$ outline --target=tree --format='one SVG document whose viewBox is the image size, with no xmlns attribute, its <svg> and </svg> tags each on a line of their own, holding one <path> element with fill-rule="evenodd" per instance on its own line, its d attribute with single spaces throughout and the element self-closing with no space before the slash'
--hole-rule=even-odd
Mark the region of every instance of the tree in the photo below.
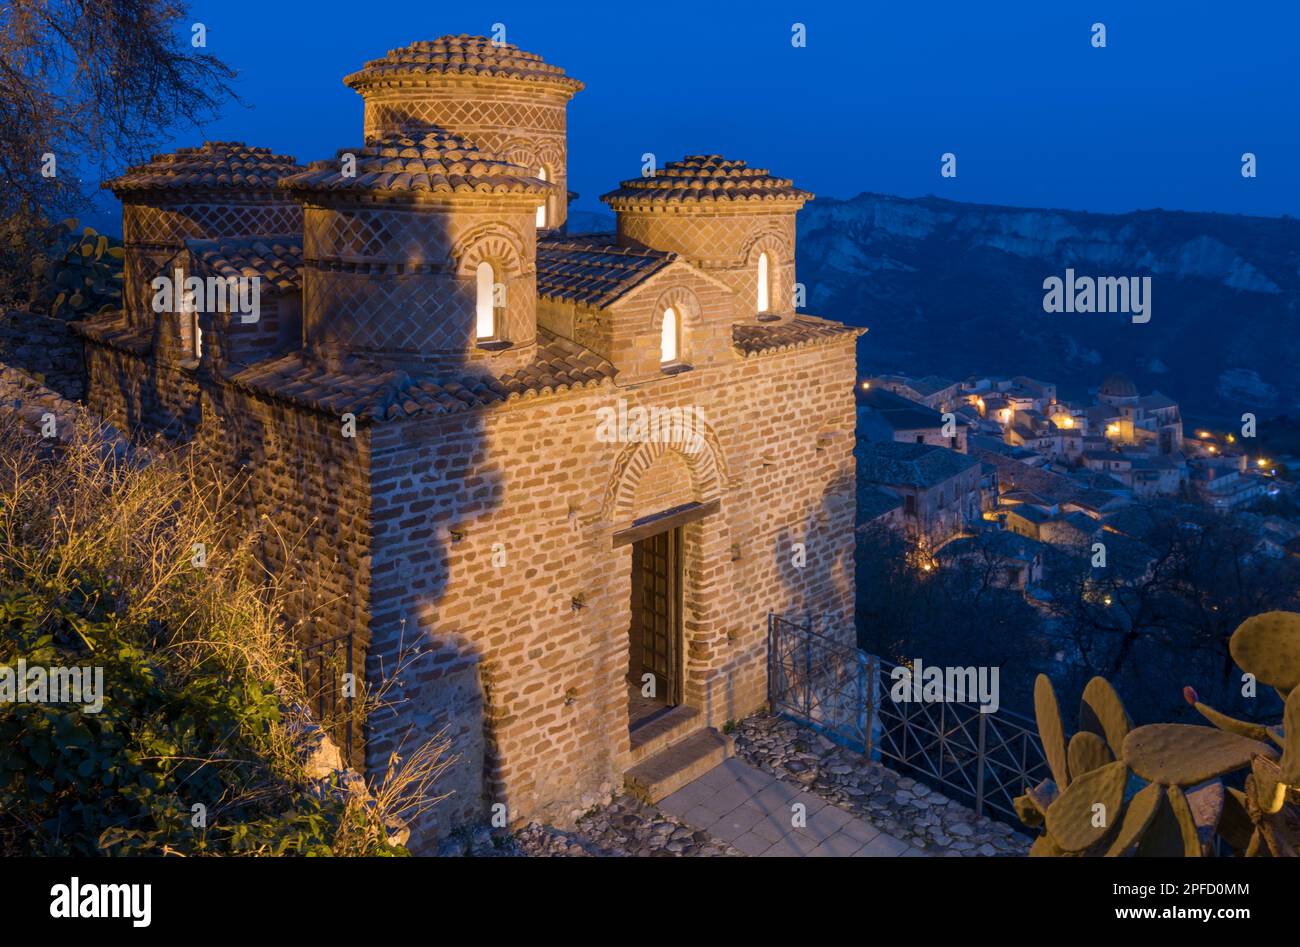
<svg viewBox="0 0 1300 947">
<path fill-rule="evenodd" d="M 1135 714 L 1142 720 L 1188 717 L 1180 688 L 1194 681 L 1207 701 L 1237 715 L 1260 720 L 1277 709 L 1268 702 L 1243 698 L 1227 645 L 1233 631 L 1247 617 L 1274 609 L 1293 609 L 1300 604 L 1300 564 L 1293 559 L 1273 559 L 1261 552 L 1259 536 L 1238 516 L 1218 513 L 1203 505 L 1167 502 L 1143 505 L 1144 517 L 1125 527 L 1126 533 L 1103 532 L 1098 539 L 1106 545 L 1106 566 L 1093 566 L 1091 547 L 1056 548 L 1045 572 L 1054 629 L 1068 653 L 1077 679 L 1066 684 L 1067 691 L 1079 690 L 1086 679 L 1099 674 L 1122 684 Z"/>
<path fill-rule="evenodd" d="M 188 123 L 197 126 L 215 116 L 218 106 L 232 94 L 233 70 L 191 43 L 186 3 L 181 0 L 11 0 L 0 7 L 0 173 L 6 185 L 0 192 L 0 213 L 7 258 L 0 262 L 0 301 L 11 295 L 27 269 L 24 264 L 36 232 L 50 221 L 85 207 L 94 184 L 89 180 L 148 155 L 169 128 Z"/>
<path fill-rule="evenodd" d="M 859 646 L 871 653 L 899 664 L 918 658 L 933 666 L 999 667 L 1002 706 L 1023 712 L 1031 706 L 1025 683 L 1045 662 L 1041 615 L 1008 578 L 1018 565 L 991 530 L 960 540 L 962 552 L 954 555 L 952 545 L 936 554 L 888 526 L 873 525 L 858 531 L 856 562 L 856 591 Z"/>
</svg>

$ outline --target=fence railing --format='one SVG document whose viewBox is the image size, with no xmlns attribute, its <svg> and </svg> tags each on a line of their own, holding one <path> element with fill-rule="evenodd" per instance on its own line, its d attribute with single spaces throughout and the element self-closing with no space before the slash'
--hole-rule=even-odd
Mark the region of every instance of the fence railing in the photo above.
<svg viewBox="0 0 1300 947">
<path fill-rule="evenodd" d="M 317 724 L 331 736 L 349 766 L 356 765 L 353 757 L 356 723 L 353 719 L 353 696 L 356 685 L 353 663 L 353 636 L 349 633 L 303 647 L 299 654 L 299 669 L 309 707 Z"/>
<path fill-rule="evenodd" d="M 1050 775 L 1033 720 L 1010 711 L 982 712 L 978 703 L 948 693 L 943 701 L 894 701 L 891 695 L 896 665 L 771 613 L 769 617 L 769 700 L 773 711 L 808 725 L 834 741 L 887 763 L 889 767 L 935 788 L 972 807 L 978 815 L 990 814 L 1018 824 L 1012 800 Z"/>
</svg>

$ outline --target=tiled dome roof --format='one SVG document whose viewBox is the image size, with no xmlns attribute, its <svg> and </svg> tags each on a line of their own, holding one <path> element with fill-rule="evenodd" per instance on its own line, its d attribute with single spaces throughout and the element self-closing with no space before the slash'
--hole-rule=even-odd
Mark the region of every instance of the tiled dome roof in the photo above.
<svg viewBox="0 0 1300 947">
<path fill-rule="evenodd" d="M 389 133 L 371 141 L 361 148 L 339 151 L 340 160 L 313 162 L 306 171 L 283 179 L 279 186 L 302 191 L 362 191 L 520 193 L 545 196 L 554 186 L 534 177 L 529 170 L 483 152 L 466 139 L 440 128 L 423 128 L 417 131 Z M 351 153 L 356 156 L 355 175 L 343 175 L 342 157 Z"/>
<path fill-rule="evenodd" d="M 621 182 L 620 188 L 601 196 L 601 200 L 615 208 L 649 202 L 663 203 L 765 201 L 790 200 L 805 201 L 813 198 L 813 194 L 795 187 L 791 180 L 774 177 L 767 170 L 747 167 L 746 162 L 726 159 L 718 155 L 694 155 L 665 165 L 651 176 Z"/>
<path fill-rule="evenodd" d="M 273 154 L 269 149 L 249 146 L 241 142 L 226 142 L 214 141 L 195 148 L 183 148 L 171 153 L 155 155 L 148 163 L 132 167 L 120 176 L 104 183 L 103 187 L 115 192 L 189 188 L 196 189 L 213 188 L 255 190 L 272 190 L 280 178 L 304 170 L 293 157 Z"/>
<path fill-rule="evenodd" d="M 1120 373 L 1112 373 L 1103 380 L 1099 394 L 1114 397 L 1135 397 L 1138 393 L 1135 383 L 1126 376 Z"/>
<path fill-rule="evenodd" d="M 420 41 L 391 51 L 383 58 L 368 62 L 363 69 L 344 78 L 344 83 L 358 92 L 369 86 L 395 81 L 407 82 L 428 76 L 462 76 L 512 79 L 555 85 L 572 94 L 583 88 L 583 83 L 565 75 L 563 68 L 547 64 L 538 55 L 523 51 L 512 44 L 495 44 L 491 39 L 481 36 L 442 36 L 430 41 Z"/>
</svg>

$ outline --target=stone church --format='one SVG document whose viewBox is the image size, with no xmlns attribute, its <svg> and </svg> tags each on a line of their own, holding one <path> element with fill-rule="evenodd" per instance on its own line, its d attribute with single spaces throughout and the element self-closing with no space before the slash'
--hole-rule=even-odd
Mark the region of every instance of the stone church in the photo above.
<svg viewBox="0 0 1300 947">
<path fill-rule="evenodd" d="M 533 54 L 483 38 L 456 35 L 399 48 L 343 79 L 365 102 L 361 141 L 307 167 L 262 148 L 222 141 L 159 156 L 106 184 L 122 202 L 126 268 L 123 312 L 82 322 L 90 407 L 123 430 L 197 444 L 245 475 L 242 503 L 250 517 L 269 517 L 284 543 L 265 542 L 265 562 L 304 592 L 294 603 L 314 642 L 343 640 L 372 690 L 387 682 L 384 707 L 365 720 L 353 764 L 382 769 L 390 755 L 445 730 L 458 757 L 439 790 L 449 793 L 412 837 L 418 851 L 453 827 L 503 811 L 512 826 L 531 819 L 564 821 L 624 786 L 653 801 L 727 755 L 726 725 L 766 703 L 768 613 L 831 616 L 830 627 L 852 628 L 856 329 L 796 311 L 795 214 L 812 195 L 761 169 L 715 155 L 685 156 L 602 196 L 617 217 L 617 233 L 567 235 L 566 107 L 583 85 Z M 255 278 L 261 295 L 255 318 L 235 304 L 157 306 L 156 277 Z"/>
</svg>

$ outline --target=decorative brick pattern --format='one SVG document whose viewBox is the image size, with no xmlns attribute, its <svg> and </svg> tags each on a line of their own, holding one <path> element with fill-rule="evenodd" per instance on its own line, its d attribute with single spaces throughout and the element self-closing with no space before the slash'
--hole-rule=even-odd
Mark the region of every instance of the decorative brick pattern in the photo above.
<svg viewBox="0 0 1300 947">
<path fill-rule="evenodd" d="M 699 209 L 678 213 L 642 213 L 629 210 L 618 213 L 618 238 L 620 243 L 676 253 L 729 286 L 735 294 L 741 313 L 751 315 L 756 309 L 759 252 L 766 250 L 769 255 L 770 311 L 783 313 L 792 310 L 795 275 L 795 208 L 773 213 L 766 208 L 752 212 L 728 210 L 716 213 L 704 210 L 717 205 L 702 205 Z"/>
<path fill-rule="evenodd" d="M 401 364 L 464 365 L 490 360 L 497 366 L 521 367 L 536 339 L 535 228 L 528 210 L 472 195 L 456 208 L 384 208 L 368 206 L 311 207 L 306 211 L 304 237 L 304 304 L 306 345 L 331 361 L 350 351 Z M 503 337 L 514 346 L 514 356 L 493 360 L 476 346 L 476 286 L 473 267 L 483 258 L 493 263 L 505 293 Z"/>
<path fill-rule="evenodd" d="M 286 196 L 271 192 L 244 195 L 231 191 L 220 195 L 221 203 L 207 203 L 179 188 L 172 191 L 135 195 L 123 206 L 124 258 L 124 308 L 131 325 L 148 327 L 156 318 L 151 306 L 154 293 L 150 283 L 184 247 L 185 240 L 193 238 L 241 237 L 252 234 L 299 233 L 302 229 L 302 209 Z M 160 203 L 141 203 L 140 200 L 156 200 Z"/>
</svg>

